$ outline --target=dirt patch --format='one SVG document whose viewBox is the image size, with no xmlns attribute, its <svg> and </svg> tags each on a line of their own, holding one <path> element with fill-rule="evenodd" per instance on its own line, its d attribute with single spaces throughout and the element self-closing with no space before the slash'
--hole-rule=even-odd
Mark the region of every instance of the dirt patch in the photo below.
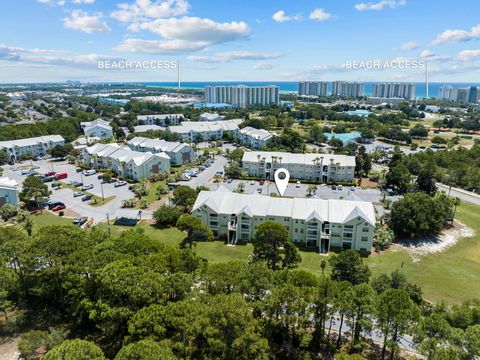
<svg viewBox="0 0 480 360">
<path fill-rule="evenodd" d="M 18 343 L 20 339 L 20 337 L 11 337 L 7 338 L 0 338 L 0 360 L 18 360 L 20 355 L 20 353 L 18 350 Z"/>
<path fill-rule="evenodd" d="M 378 182 L 375 182 L 371 180 L 368 178 L 361 178 L 363 179 L 359 179 L 360 186 L 363 188 L 368 188 L 377 189 L 378 187 Z"/>
<path fill-rule="evenodd" d="M 471 228 L 459 222 L 455 222 L 453 227 L 444 231 L 441 235 L 412 240 L 404 240 L 396 243 L 395 246 L 401 247 L 407 251 L 411 257 L 413 262 L 419 262 L 423 256 L 444 251 L 455 244 L 462 238 L 471 237 L 475 235 L 475 231 Z"/>
</svg>

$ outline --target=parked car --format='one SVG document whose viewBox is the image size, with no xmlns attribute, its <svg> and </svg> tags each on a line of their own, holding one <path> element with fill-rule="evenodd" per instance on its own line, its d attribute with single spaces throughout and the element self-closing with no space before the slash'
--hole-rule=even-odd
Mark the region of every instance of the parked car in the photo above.
<svg viewBox="0 0 480 360">
<path fill-rule="evenodd" d="M 261 194 L 263 190 L 261 189 L 263 188 L 258 188 L 257 191 L 260 195 Z"/>
<path fill-rule="evenodd" d="M 87 201 L 92 199 L 93 197 L 93 195 L 86 195 L 81 198 L 82 200 L 83 201 Z"/>
<path fill-rule="evenodd" d="M 47 207 L 48 205 L 48 209 L 51 210 L 56 206 L 63 205 L 64 205 L 64 203 L 59 201 L 48 201 L 46 204 Z"/>
<path fill-rule="evenodd" d="M 125 181 L 118 181 L 114 183 L 114 187 L 119 187 L 127 185 L 127 182 Z"/>
<path fill-rule="evenodd" d="M 54 175 L 55 180 L 57 180 L 64 179 L 68 177 L 68 174 L 66 173 L 58 173 Z"/>
<path fill-rule="evenodd" d="M 21 171 L 21 175 L 28 175 L 32 172 L 29 170 L 28 170 L 25 169 Z"/>
<path fill-rule="evenodd" d="M 338 190 L 343 190 L 343 186 L 342 185 L 338 185 Z"/>
<path fill-rule="evenodd" d="M 86 184 L 82 186 L 81 189 L 83 191 L 91 189 L 94 187 L 93 184 Z"/>
<path fill-rule="evenodd" d="M 83 171 L 83 169 L 81 168 L 76 168 L 76 172 L 79 173 Z"/>
<path fill-rule="evenodd" d="M 96 174 L 96 170 L 92 169 L 90 170 L 84 170 L 83 173 L 84 176 L 90 176 Z"/>
<path fill-rule="evenodd" d="M 332 190 L 336 190 L 337 188 L 337 186 L 336 185 L 332 185 L 331 188 Z"/>
<path fill-rule="evenodd" d="M 74 192 L 73 195 L 75 197 L 83 196 L 85 194 L 81 191 L 76 191 L 78 192 Z"/>
<path fill-rule="evenodd" d="M 300 188 L 301 186 L 301 185 L 300 181 L 297 181 L 296 184 L 296 188 Z"/>
<path fill-rule="evenodd" d="M 55 211 L 59 211 L 64 209 L 67 207 L 63 204 L 62 204 L 55 206 L 50 210 Z"/>
<path fill-rule="evenodd" d="M 34 176 L 41 180 L 42 180 L 46 177 L 43 175 L 36 175 Z"/>
<path fill-rule="evenodd" d="M 227 183 L 232 183 L 233 181 L 233 179 L 229 178 L 227 181 Z"/>
<path fill-rule="evenodd" d="M 356 190 L 355 186 L 351 186 L 350 189 L 351 191 L 355 191 Z"/>
<path fill-rule="evenodd" d="M 53 177 L 46 177 L 42 179 L 44 183 L 51 182 L 53 181 Z"/>
<path fill-rule="evenodd" d="M 76 218 L 73 220 L 73 224 L 76 225 L 81 226 L 87 222 L 88 221 L 88 217 L 82 217 L 80 218 Z"/>
<path fill-rule="evenodd" d="M 50 172 L 45 173 L 45 177 L 48 177 L 53 176 L 57 173 L 54 171 L 48 171 Z"/>
<path fill-rule="evenodd" d="M 61 184 L 59 183 L 52 183 L 51 186 L 52 188 L 57 189 L 61 188 Z"/>
</svg>

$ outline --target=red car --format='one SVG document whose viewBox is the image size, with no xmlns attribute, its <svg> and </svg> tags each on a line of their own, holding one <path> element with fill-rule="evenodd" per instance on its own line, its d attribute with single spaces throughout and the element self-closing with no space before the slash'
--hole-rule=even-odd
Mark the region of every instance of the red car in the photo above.
<svg viewBox="0 0 480 360">
<path fill-rule="evenodd" d="M 55 180 L 57 180 L 64 179 L 68 177 L 68 174 L 66 173 L 60 173 L 55 175 Z"/>
<path fill-rule="evenodd" d="M 50 210 L 55 211 L 59 211 L 64 209 L 67 207 L 64 205 L 58 205 L 54 207 Z"/>
<path fill-rule="evenodd" d="M 57 173 L 55 171 L 51 171 L 46 173 L 45 172 L 45 177 L 48 177 L 53 176 Z"/>
</svg>

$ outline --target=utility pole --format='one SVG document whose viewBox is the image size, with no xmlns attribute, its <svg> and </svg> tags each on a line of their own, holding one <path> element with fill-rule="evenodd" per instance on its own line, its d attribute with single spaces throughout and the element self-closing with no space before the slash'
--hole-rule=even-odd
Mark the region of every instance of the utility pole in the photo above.
<svg viewBox="0 0 480 360">
<path fill-rule="evenodd" d="M 104 203 L 105 201 L 103 187 L 103 181 L 102 179 L 101 186 L 102 200 Z"/>
</svg>

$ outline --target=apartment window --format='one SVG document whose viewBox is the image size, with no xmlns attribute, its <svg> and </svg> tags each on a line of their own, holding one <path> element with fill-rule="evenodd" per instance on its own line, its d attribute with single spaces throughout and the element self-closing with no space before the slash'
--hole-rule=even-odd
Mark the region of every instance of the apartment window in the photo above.
<svg viewBox="0 0 480 360">
<path fill-rule="evenodd" d="M 295 229 L 295 233 L 298 233 L 298 229 L 296 227 Z"/>
<path fill-rule="evenodd" d="M 351 225 L 345 225 L 344 228 L 346 230 L 353 230 L 353 226 Z"/>
<path fill-rule="evenodd" d="M 352 238 L 352 234 L 350 233 L 344 233 L 343 236 L 344 238 L 351 239 Z"/>
<path fill-rule="evenodd" d="M 289 218 L 288 217 L 284 217 L 284 222 L 288 222 L 289 220 Z"/>
<path fill-rule="evenodd" d="M 363 227 L 362 230 L 362 232 L 369 232 L 369 228 L 367 227 Z"/>
<path fill-rule="evenodd" d="M 367 242 L 368 241 L 368 237 L 361 237 L 361 241 L 363 242 Z"/>
</svg>

